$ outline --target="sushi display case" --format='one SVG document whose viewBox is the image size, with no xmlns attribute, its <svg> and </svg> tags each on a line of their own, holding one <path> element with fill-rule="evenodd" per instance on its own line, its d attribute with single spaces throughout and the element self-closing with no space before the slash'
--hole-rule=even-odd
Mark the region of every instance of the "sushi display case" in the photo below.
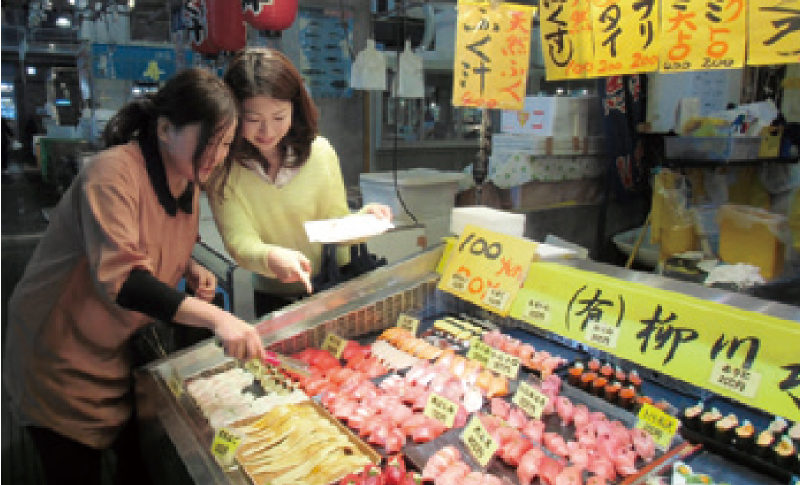
<svg viewBox="0 0 800 485">
<path fill-rule="evenodd" d="M 436 270 L 444 250 L 441 246 L 390 267 L 382 268 L 272 314 L 257 324 L 268 349 L 309 363 L 310 373 L 255 371 L 251 365 L 226 358 L 215 341 L 206 341 L 136 370 L 137 411 L 145 452 L 173 448 L 177 457 L 151 456 L 156 483 L 337 483 L 339 479 L 401 452 L 409 466 L 437 483 L 518 483 L 534 484 L 571 483 L 671 483 L 664 478 L 684 459 L 713 476 L 733 473 L 737 478 L 728 483 L 786 483 L 797 472 L 775 473 L 773 460 L 767 468 L 749 465 L 726 446 L 718 447 L 687 426 L 682 412 L 694 402 L 712 399 L 707 391 L 560 336 L 496 314 L 437 289 L 441 274 Z M 566 261 L 562 263 L 699 297 L 696 286 L 585 261 Z M 658 445 L 636 424 L 643 405 L 684 421 L 681 431 Z M 476 418 L 501 446 L 485 466 L 477 462 L 462 438 L 468 419 Z M 800 321 L 800 313 L 791 308 L 717 290 L 700 289 L 699 296 Z M 476 340 L 519 358 L 519 369 L 509 378 L 475 364 Z M 245 437 L 234 458 L 226 462 L 212 450 L 221 428 Z M 208 402 L 204 393 L 216 376 L 246 397 L 243 402 Z M 515 398 L 523 385 L 549 398 L 538 420 L 524 411 Z M 353 343 L 350 354 L 316 360 L 331 333 Z M 456 405 L 450 424 L 430 412 L 431 394 Z M 416 321 L 415 335 L 398 323 L 409 316 Z M 749 408 L 746 415 L 758 423 L 768 417 Z M 375 417 L 392 414 L 392 423 L 381 426 Z M 323 427 L 331 432 L 311 441 Z M 444 476 L 443 461 L 455 470 Z M 374 351 L 379 363 L 365 357 Z M 354 373 L 369 377 L 355 382 Z M 625 453 L 613 455 L 612 447 Z"/>
</svg>

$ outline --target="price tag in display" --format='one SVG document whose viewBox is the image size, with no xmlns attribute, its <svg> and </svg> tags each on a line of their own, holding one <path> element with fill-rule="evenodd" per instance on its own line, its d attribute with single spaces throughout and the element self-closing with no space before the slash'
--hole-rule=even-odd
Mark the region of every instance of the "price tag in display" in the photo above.
<svg viewBox="0 0 800 485">
<path fill-rule="evenodd" d="M 407 330 L 416 337 L 420 321 L 420 320 L 405 314 L 400 314 L 396 326 Z"/>
<path fill-rule="evenodd" d="M 489 360 L 493 353 L 493 348 L 484 342 L 477 336 L 471 339 L 470 347 L 466 356 L 469 359 L 476 360 L 485 366 Z"/>
<path fill-rule="evenodd" d="M 503 316 L 508 314 L 512 302 L 526 276 L 536 250 L 536 244 L 524 239 L 493 232 L 473 225 L 466 225 L 440 280 L 439 289 L 452 293 L 461 298 Z"/>
<path fill-rule="evenodd" d="M 233 465 L 235 454 L 242 440 L 242 438 L 226 428 L 219 428 L 215 434 L 211 447 L 211 451 L 214 456 L 223 467 L 229 467 Z"/>
<path fill-rule="evenodd" d="M 497 373 L 510 379 L 516 379 L 519 371 L 520 363 L 519 358 L 501 351 L 493 349 L 492 355 L 486 365 L 487 368 Z"/>
<path fill-rule="evenodd" d="M 484 469 L 498 448 L 498 444 L 492 437 L 484 427 L 477 415 L 473 416 L 461 435 L 462 441 L 475 459 Z"/>
<path fill-rule="evenodd" d="M 659 449 L 664 450 L 668 450 L 678 426 L 678 419 L 649 404 L 644 404 L 639 411 L 636 427 L 645 431 L 651 435 Z"/>
<path fill-rule="evenodd" d="M 245 365 L 245 369 L 252 374 L 257 378 L 263 377 L 264 372 L 264 367 L 262 363 L 256 359 L 250 359 Z"/>
<path fill-rule="evenodd" d="M 717 361 L 712 370 L 710 381 L 714 384 L 746 397 L 751 398 L 755 397 L 761 382 L 761 374 L 749 369 L 740 368 L 723 361 Z"/>
<path fill-rule="evenodd" d="M 452 401 L 435 393 L 431 393 L 424 409 L 423 414 L 439 421 L 448 428 L 452 428 L 454 421 L 458 409 L 458 405 Z"/>
<path fill-rule="evenodd" d="M 620 328 L 615 326 L 608 325 L 604 323 L 596 321 L 592 321 L 587 325 L 587 329 L 585 334 L 587 341 L 590 345 L 597 345 L 613 349 L 617 348 L 617 343 L 620 333 Z"/>
<path fill-rule="evenodd" d="M 183 393 L 183 389 L 182 380 L 176 369 L 172 368 L 170 371 L 169 377 L 167 379 L 167 385 L 170 390 L 176 398 L 180 398 Z"/>
<path fill-rule="evenodd" d="M 526 302 L 524 314 L 527 318 L 538 323 L 543 323 L 545 324 L 549 323 L 550 315 L 550 307 L 548 303 L 543 301 L 539 301 L 532 299 L 528 299 Z"/>
<path fill-rule="evenodd" d="M 343 351 L 347 344 L 347 340 L 342 338 L 337 335 L 332 333 L 328 333 L 321 347 L 321 349 L 329 352 L 337 359 L 341 358 Z"/>
<path fill-rule="evenodd" d="M 531 417 L 535 419 L 539 419 L 545 406 L 546 406 L 550 398 L 526 382 L 521 381 L 517 391 L 512 399 L 512 403 L 518 406 L 526 412 Z"/>
</svg>

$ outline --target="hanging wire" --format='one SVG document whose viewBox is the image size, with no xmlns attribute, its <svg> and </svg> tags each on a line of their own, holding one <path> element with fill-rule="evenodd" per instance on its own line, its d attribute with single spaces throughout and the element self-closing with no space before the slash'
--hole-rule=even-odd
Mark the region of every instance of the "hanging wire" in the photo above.
<svg viewBox="0 0 800 485">
<path fill-rule="evenodd" d="M 393 144 L 392 166 L 394 189 L 399 202 L 407 215 L 410 217 L 414 224 L 419 224 L 417 219 L 407 206 L 403 198 L 399 189 L 397 173 L 398 169 L 398 149 L 399 127 L 399 103 L 397 103 L 397 96 L 394 97 L 395 107 L 395 118 L 394 122 L 395 130 Z M 403 37 L 406 27 L 405 15 L 402 15 L 402 28 L 398 33 L 398 46 L 404 45 L 404 39 Z M 396 78 L 391 81 L 399 81 L 399 63 L 400 51 L 398 51 L 397 57 L 397 67 Z M 405 14 L 404 1 L 400 0 L 400 4 L 402 9 L 402 13 Z M 390 101 L 392 101 L 392 91 L 390 88 Z"/>
</svg>

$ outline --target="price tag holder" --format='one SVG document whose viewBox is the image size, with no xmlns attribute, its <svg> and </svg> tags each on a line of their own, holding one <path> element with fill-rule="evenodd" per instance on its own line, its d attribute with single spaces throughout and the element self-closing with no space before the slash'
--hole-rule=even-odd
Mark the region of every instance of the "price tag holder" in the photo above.
<svg viewBox="0 0 800 485">
<path fill-rule="evenodd" d="M 347 344 L 347 340 L 337 335 L 332 333 L 328 333 L 322 345 L 321 349 L 330 352 L 335 358 L 340 359 L 343 352 Z"/>
<path fill-rule="evenodd" d="M 180 398 L 184 392 L 181 378 L 174 366 L 170 371 L 170 373 L 167 379 L 167 385 L 170 390 L 176 398 Z"/>
<path fill-rule="evenodd" d="M 498 448 L 498 444 L 492 437 L 484 427 L 477 415 L 473 416 L 461 435 L 462 441 L 477 462 L 484 468 L 485 468 Z"/>
<path fill-rule="evenodd" d="M 526 382 L 521 381 L 517 390 L 511 401 L 525 411 L 531 418 L 536 419 L 540 418 L 543 410 L 549 401 L 549 397 Z"/>
<path fill-rule="evenodd" d="M 439 421 L 448 428 L 452 428 L 458 409 L 458 405 L 452 401 L 442 396 L 435 393 L 431 393 L 424 409 L 423 414 Z"/>
<path fill-rule="evenodd" d="M 750 398 L 754 398 L 759 388 L 761 380 L 761 374 L 749 369 L 745 369 L 734 366 L 724 361 L 715 362 L 710 378 L 710 382 L 716 385 L 743 396 Z"/>
<path fill-rule="evenodd" d="M 617 348 L 617 343 L 620 333 L 620 328 L 615 326 L 608 325 L 597 321 L 591 321 L 587 327 L 585 335 L 587 342 L 591 345 L 597 345 L 608 348 L 613 349 Z"/>
<path fill-rule="evenodd" d="M 223 467 L 229 467 L 233 465 L 236 452 L 241 443 L 242 438 L 226 428 L 219 428 L 216 432 L 211 447 L 211 451 L 213 455 Z"/>
<path fill-rule="evenodd" d="M 462 235 L 454 248 L 439 283 L 440 289 L 502 316 L 508 315 L 513 300 L 526 277 L 536 251 L 536 243 L 520 238 L 498 233 L 473 225 L 468 225 L 462 230 Z"/>
<path fill-rule="evenodd" d="M 501 375 L 513 380 L 517 378 L 519 371 L 520 363 L 519 358 L 493 348 L 492 354 L 486 365 L 487 368 Z"/>
<path fill-rule="evenodd" d="M 416 336 L 419 327 L 420 321 L 419 319 L 410 316 L 406 314 L 400 314 L 396 326 L 408 330 L 412 335 Z"/>
<path fill-rule="evenodd" d="M 477 361 L 485 366 L 493 354 L 493 348 L 484 342 L 478 336 L 471 338 L 470 347 L 467 353 L 466 357 Z"/>
<path fill-rule="evenodd" d="M 645 431 L 653 437 L 657 447 L 663 451 L 668 450 L 678 427 L 678 419 L 649 404 L 644 404 L 639 411 L 636 427 Z"/>
</svg>

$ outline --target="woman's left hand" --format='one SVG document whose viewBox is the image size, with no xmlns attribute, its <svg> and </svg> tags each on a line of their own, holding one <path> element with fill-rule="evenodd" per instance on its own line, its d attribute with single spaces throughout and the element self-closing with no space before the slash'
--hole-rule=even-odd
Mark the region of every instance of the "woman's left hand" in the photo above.
<svg viewBox="0 0 800 485">
<path fill-rule="evenodd" d="M 217 284 L 215 275 L 196 261 L 191 260 L 187 269 L 186 274 L 187 287 L 194 291 L 195 296 L 205 301 L 210 302 L 214 299 L 216 292 L 216 288 Z"/>
<path fill-rule="evenodd" d="M 366 205 L 362 208 L 360 212 L 366 214 L 372 214 L 379 219 L 383 219 L 391 221 L 393 216 L 392 211 L 390 207 L 386 205 L 377 203 L 371 203 Z"/>
</svg>

